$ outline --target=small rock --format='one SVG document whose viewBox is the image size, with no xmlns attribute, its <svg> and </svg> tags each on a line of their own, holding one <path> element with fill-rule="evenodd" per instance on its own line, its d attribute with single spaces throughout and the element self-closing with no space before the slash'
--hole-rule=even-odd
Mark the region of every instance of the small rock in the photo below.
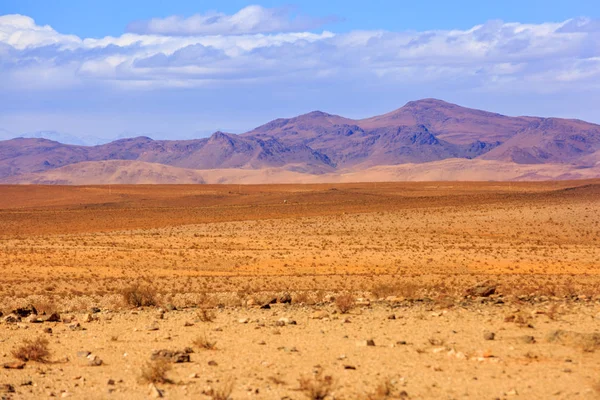
<svg viewBox="0 0 600 400">
<path fill-rule="evenodd" d="M 155 331 L 159 330 L 159 326 L 154 321 L 152 324 L 146 327 L 146 330 L 149 331 Z"/>
<path fill-rule="evenodd" d="M 21 361 L 14 361 L 12 362 L 4 363 L 3 368 L 8 369 L 22 369 L 25 367 L 26 363 Z"/>
<path fill-rule="evenodd" d="M 55 312 L 46 317 L 45 322 L 60 322 L 61 318 L 59 314 Z"/>
<path fill-rule="evenodd" d="M 466 291 L 468 296 L 477 297 L 484 297 L 482 298 L 488 297 L 496 293 L 497 286 L 498 285 L 490 281 L 486 281 L 477 284 Z"/>
<path fill-rule="evenodd" d="M 32 314 L 37 315 L 38 313 L 34 306 L 30 305 L 26 307 L 22 308 L 18 308 L 12 311 L 12 314 L 15 314 L 22 318 L 26 318 Z"/>
<path fill-rule="evenodd" d="M 321 319 L 328 318 L 329 316 L 329 314 L 324 310 L 320 310 L 313 312 L 311 315 L 311 319 Z"/>
<path fill-rule="evenodd" d="M 216 361 L 212 360 L 210 360 L 209 362 L 208 360 L 208 365 L 211 366 L 218 366 L 218 363 Z"/>
<path fill-rule="evenodd" d="M 356 345 L 359 347 L 366 347 L 375 346 L 375 343 L 373 339 L 368 339 L 370 340 L 361 340 L 356 342 Z"/>
<path fill-rule="evenodd" d="M 395 320 L 396 318 L 395 314 L 392 314 L 388 316 L 387 319 L 390 320 Z"/>
<path fill-rule="evenodd" d="M 520 341 L 525 344 L 532 344 L 536 343 L 535 336 L 525 335 L 520 337 L 519 336 L 519 341 Z"/>
<path fill-rule="evenodd" d="M 344 369 L 347 370 L 356 370 L 356 367 L 351 365 L 344 365 Z"/>
<path fill-rule="evenodd" d="M 47 327 L 43 329 L 43 332 L 48 334 L 52 334 L 53 332 L 52 328 L 48 327 Z"/>
<path fill-rule="evenodd" d="M 237 321 L 241 324 L 247 324 L 249 322 L 249 318 L 242 318 Z"/>
<path fill-rule="evenodd" d="M 288 304 L 292 303 L 292 297 L 289 293 L 285 293 L 281 295 L 277 298 L 278 302 L 284 304 Z"/>
<path fill-rule="evenodd" d="M 94 319 L 91 314 L 87 313 L 89 314 L 85 314 L 87 315 L 85 316 L 83 321 L 87 323 L 94 321 Z"/>
<path fill-rule="evenodd" d="M 261 304 L 260 309 L 271 309 L 270 303 L 266 303 L 262 305 Z"/>
<path fill-rule="evenodd" d="M 87 357 L 89 358 L 88 365 L 91 366 L 100 366 L 104 363 L 103 362 L 98 356 L 93 356 L 91 355 Z"/>
<path fill-rule="evenodd" d="M 194 326 L 194 324 L 188 321 L 187 320 L 184 324 L 184 327 L 189 327 Z"/>
<path fill-rule="evenodd" d="M 18 315 L 14 314 L 10 314 L 4 317 L 4 322 L 9 323 L 16 323 L 20 321 L 21 319 Z"/>
<path fill-rule="evenodd" d="M 150 396 L 154 398 L 160 398 L 164 397 L 163 391 L 159 389 L 152 383 L 149 385 Z"/>
<path fill-rule="evenodd" d="M 77 322 L 76 322 L 68 325 L 69 329 L 74 330 L 72 331 L 82 330 L 82 329 L 81 325 Z"/>
<path fill-rule="evenodd" d="M 113 379 L 109 379 L 107 383 L 107 385 L 115 385 L 115 381 Z"/>
<path fill-rule="evenodd" d="M 15 393 L 15 389 L 13 385 L 9 384 L 4 384 L 0 385 L 0 392 L 7 393 Z"/>
<path fill-rule="evenodd" d="M 190 362 L 190 353 L 194 351 L 190 349 L 186 349 L 183 351 L 173 351 L 164 349 L 162 350 L 158 350 L 153 352 L 151 356 L 151 360 L 162 359 L 168 360 L 173 363 L 181 363 Z"/>
<path fill-rule="evenodd" d="M 84 358 L 86 358 L 92 353 L 88 351 L 79 351 L 76 353 L 77 357 Z"/>
<path fill-rule="evenodd" d="M 489 332 L 484 332 L 484 334 L 483 336 L 485 340 L 491 341 L 495 339 L 495 333 L 493 332 L 491 332 L 487 331 Z"/>
</svg>

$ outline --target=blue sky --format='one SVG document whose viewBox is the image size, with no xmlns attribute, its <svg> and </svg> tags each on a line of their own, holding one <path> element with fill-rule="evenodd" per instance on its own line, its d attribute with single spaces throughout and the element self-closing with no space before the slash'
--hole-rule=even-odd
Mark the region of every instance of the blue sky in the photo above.
<svg viewBox="0 0 600 400">
<path fill-rule="evenodd" d="M 422 1 L 305 1 L 293 3 L 280 1 L 145 1 L 1 0 L 0 5 L 0 136 L 43 130 L 54 130 L 80 136 L 114 137 L 125 135 L 148 135 L 159 138 L 203 137 L 218 129 L 240 133 L 277 117 L 291 116 L 317 109 L 356 118 L 388 112 L 413 99 L 431 97 L 508 114 L 572 117 L 600 122 L 596 106 L 600 100 L 600 4 L 590 0 Z"/>
</svg>

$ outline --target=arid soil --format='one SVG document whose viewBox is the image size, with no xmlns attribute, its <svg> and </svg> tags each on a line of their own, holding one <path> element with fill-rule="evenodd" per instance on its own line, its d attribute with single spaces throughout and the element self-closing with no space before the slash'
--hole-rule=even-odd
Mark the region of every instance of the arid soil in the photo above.
<svg viewBox="0 0 600 400">
<path fill-rule="evenodd" d="M 528 183 L 405 183 L 245 186 L 0 186 L 0 311 L 0 365 L 0 389 L 4 398 L 135 398 L 372 399 L 512 399 L 597 399 L 600 391 L 600 180 Z"/>
</svg>

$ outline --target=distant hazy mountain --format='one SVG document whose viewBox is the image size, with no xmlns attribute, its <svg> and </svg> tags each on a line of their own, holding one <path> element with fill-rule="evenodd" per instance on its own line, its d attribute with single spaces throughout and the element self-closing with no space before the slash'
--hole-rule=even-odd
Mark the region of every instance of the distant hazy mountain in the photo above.
<svg viewBox="0 0 600 400">
<path fill-rule="evenodd" d="M 90 163 L 114 160 L 135 161 L 135 175 L 145 182 L 155 177 L 156 182 L 172 181 L 178 176 L 184 176 L 182 171 L 152 167 L 152 173 L 145 174 L 139 171 L 154 163 L 190 170 L 250 170 L 285 171 L 306 175 L 318 175 L 334 180 L 339 176 L 376 180 L 379 173 L 396 180 L 404 180 L 397 170 L 415 177 L 435 177 L 463 179 L 470 175 L 479 180 L 504 178 L 509 179 L 563 179 L 596 176 L 600 160 L 600 126 L 578 120 L 531 117 L 509 117 L 484 111 L 466 108 L 434 99 L 426 99 L 407 103 L 404 107 L 386 114 L 361 120 L 354 120 L 317 111 L 292 118 L 277 119 L 241 135 L 218 132 L 208 138 L 185 140 L 155 140 L 145 137 L 123 139 L 92 147 L 75 145 L 75 139 L 55 132 L 41 132 L 32 138 L 0 141 L 0 179 L 17 183 L 20 176 L 28 175 L 22 182 L 61 181 L 56 176 L 38 179 L 33 175 L 60 168 L 60 174 L 76 174 L 79 163 L 85 163 L 87 174 L 79 174 L 77 179 L 64 178 L 64 182 L 98 181 L 90 177 L 96 171 L 102 171 L 103 176 L 109 176 L 107 168 L 125 168 L 125 164 L 104 164 L 95 168 Z M 408 165 L 422 165 L 415 175 L 416 167 L 388 169 L 375 167 Z M 493 164 L 487 161 L 501 162 L 503 174 L 493 173 Z M 450 165 L 454 166 L 446 173 L 428 173 L 428 169 L 444 168 Z M 249 174 L 243 173 L 229 176 L 238 176 L 240 182 Z M 439 162 L 451 159 L 461 161 L 450 164 Z M 190 173 L 186 172 L 186 180 L 195 180 Z M 526 165 L 548 165 L 544 168 L 530 167 Z M 278 173 L 280 179 L 293 175 Z M 468 174 L 471 167 L 477 174 Z M 220 181 L 211 174 L 211 181 Z M 160 177 L 161 173 L 168 174 L 168 178 Z M 358 173 L 367 169 L 373 173 Z M 268 173 L 263 179 L 268 182 Z"/>
</svg>

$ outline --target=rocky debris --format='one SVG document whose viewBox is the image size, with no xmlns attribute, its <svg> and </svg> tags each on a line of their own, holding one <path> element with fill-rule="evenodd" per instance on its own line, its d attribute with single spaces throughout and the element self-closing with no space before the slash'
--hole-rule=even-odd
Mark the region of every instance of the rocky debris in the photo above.
<svg viewBox="0 0 600 400">
<path fill-rule="evenodd" d="M 488 281 L 481 282 L 470 288 L 466 291 L 467 296 L 476 297 L 484 297 L 482 298 L 488 297 L 496 293 L 497 284 L 493 282 L 488 280 Z"/>
<path fill-rule="evenodd" d="M 561 330 L 557 330 L 550 333 L 547 338 L 547 341 L 553 343 L 559 343 L 568 346 L 578 348 L 587 352 L 592 352 L 600 348 L 600 333 L 582 333 L 571 331 Z"/>
<path fill-rule="evenodd" d="M 25 367 L 26 363 L 21 361 L 12 361 L 14 362 L 9 362 L 4 364 L 3 367 L 5 369 L 22 369 Z"/>
<path fill-rule="evenodd" d="M 519 337 L 519 341 L 522 343 L 527 344 L 535 344 L 536 342 L 536 340 L 534 336 L 528 335 L 524 335 Z"/>
<path fill-rule="evenodd" d="M 36 315 L 34 314 L 32 314 L 25 320 L 29 323 L 40 323 L 44 322 L 42 318 L 40 318 Z"/>
<path fill-rule="evenodd" d="M 192 349 L 187 348 L 182 351 L 174 351 L 165 349 L 159 350 L 154 351 L 151 356 L 151 360 L 157 360 L 161 359 L 166 360 L 173 363 L 181 363 L 190 362 L 190 353 L 193 353 Z"/>
<path fill-rule="evenodd" d="M 19 308 L 16 309 L 12 311 L 12 313 L 17 315 L 22 318 L 26 318 L 32 314 L 37 315 L 38 313 L 36 309 L 33 305 L 28 305 L 27 307 Z"/>
<path fill-rule="evenodd" d="M 330 317 L 326 310 L 316 310 L 318 311 L 314 311 L 311 315 L 311 319 L 322 319 Z"/>
<path fill-rule="evenodd" d="M 15 389 L 13 385 L 11 384 L 1 384 L 0 387 L 0 392 L 5 393 L 15 393 Z"/>
<path fill-rule="evenodd" d="M 278 297 L 277 301 L 282 304 L 291 304 L 292 302 L 292 297 L 289 293 L 285 292 L 287 293 L 282 294 Z"/>
<path fill-rule="evenodd" d="M 375 346 L 375 343 L 373 339 L 369 339 L 367 340 L 360 340 L 356 342 L 356 346 L 359 347 L 370 347 Z"/>
<path fill-rule="evenodd" d="M 150 331 L 155 331 L 159 330 L 159 327 L 157 323 L 155 322 L 154 322 L 145 328 L 147 329 L 145 330 Z"/>
<path fill-rule="evenodd" d="M 286 317 L 282 317 L 276 322 L 276 326 L 293 325 L 297 325 L 297 322 L 294 320 Z"/>
<path fill-rule="evenodd" d="M 51 314 L 44 319 L 45 322 L 60 322 L 61 320 L 60 314 L 59 314 L 55 312 Z"/>
<path fill-rule="evenodd" d="M 103 365 L 103 360 L 98 357 L 98 356 L 91 354 L 87 356 L 89 366 L 99 366 Z"/>
<path fill-rule="evenodd" d="M 493 332 L 488 331 L 484 332 L 483 336 L 485 340 L 491 341 L 495 339 L 495 333 Z"/>
<path fill-rule="evenodd" d="M 16 314 L 10 314 L 4 317 L 4 322 L 7 323 L 16 323 L 20 321 L 21 321 L 21 317 L 20 317 Z"/>
</svg>

